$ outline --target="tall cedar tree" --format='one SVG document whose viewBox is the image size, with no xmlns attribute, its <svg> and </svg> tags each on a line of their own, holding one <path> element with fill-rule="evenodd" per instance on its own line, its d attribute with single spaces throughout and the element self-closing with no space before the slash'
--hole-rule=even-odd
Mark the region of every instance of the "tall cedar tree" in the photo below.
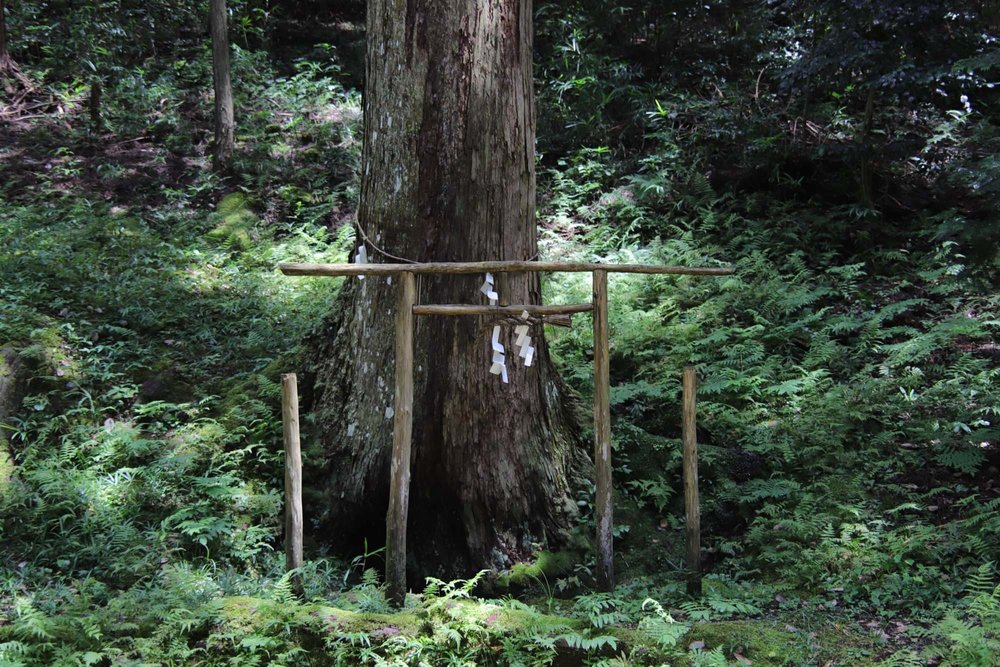
<svg viewBox="0 0 1000 667">
<path fill-rule="evenodd" d="M 214 166 L 217 171 L 228 171 L 233 156 L 235 127 L 230 65 L 230 55 L 227 31 L 227 12 L 225 0 L 210 0 L 210 22 L 213 56 L 213 74 L 215 105 L 215 143 Z"/>
<path fill-rule="evenodd" d="M 417 261 L 525 260 L 537 255 L 535 208 L 535 115 L 532 101 L 532 0 L 370 0 L 367 12 L 367 56 L 359 238 L 368 237 L 370 262 L 393 262 L 392 255 Z M 571 475 L 586 464 L 586 453 L 578 441 L 575 411 L 547 354 L 540 324 L 530 332 L 537 344 L 538 361 L 527 369 L 518 362 L 509 325 L 504 332 L 511 383 L 490 374 L 490 333 L 494 322 L 488 317 L 420 317 L 415 322 L 415 395 L 409 529 L 410 575 L 466 575 L 480 568 L 502 568 L 544 546 L 560 543 L 577 510 L 571 498 Z M 329 538 L 350 553 L 381 543 L 387 502 L 392 428 L 394 314 L 397 284 L 383 277 L 345 283 L 317 349 L 316 406 L 327 463 L 322 518 Z M 418 303 L 480 303 L 482 276 L 418 276 Z M 538 276 L 512 275 L 497 279 L 503 302 L 540 303 Z"/>
</svg>

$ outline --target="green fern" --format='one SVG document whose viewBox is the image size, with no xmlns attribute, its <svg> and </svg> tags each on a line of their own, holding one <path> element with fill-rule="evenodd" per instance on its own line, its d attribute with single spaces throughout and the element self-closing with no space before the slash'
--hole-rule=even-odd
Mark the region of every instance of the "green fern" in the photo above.
<svg viewBox="0 0 1000 667">
<path fill-rule="evenodd" d="M 890 656 L 879 663 L 879 667 L 925 667 L 927 663 L 926 659 L 920 656 L 920 654 L 910 649 L 904 649 L 895 652 Z"/>
<path fill-rule="evenodd" d="M 936 643 L 927 649 L 927 654 L 939 658 L 941 667 L 993 667 L 1000 662 L 1000 585 L 995 585 L 995 574 L 992 564 L 984 564 L 972 575 L 967 583 L 967 594 L 964 599 L 966 607 L 965 614 L 955 610 L 949 611 L 944 618 L 931 628 L 930 634 L 941 639 L 945 643 Z"/>
<path fill-rule="evenodd" d="M 655 599 L 647 598 L 642 604 L 642 611 L 652 611 L 651 615 L 646 616 L 638 623 L 638 629 L 645 634 L 662 648 L 666 649 L 673 648 L 678 642 L 689 630 L 690 626 L 677 622 Z"/>
<path fill-rule="evenodd" d="M 708 652 L 698 649 L 689 652 L 688 656 L 694 667 L 731 667 L 731 663 L 726 659 L 725 654 L 719 646 Z"/>
<path fill-rule="evenodd" d="M 20 598 L 15 601 L 15 615 L 13 627 L 13 634 L 21 639 L 37 641 L 51 640 L 55 638 L 52 629 L 52 622 L 45 614 L 34 607 L 30 600 L 26 598 Z"/>
<path fill-rule="evenodd" d="M 617 639 L 613 636 L 609 635 L 573 633 L 566 633 L 557 636 L 557 642 L 561 642 L 570 648 L 584 651 L 589 653 L 609 649 L 613 650 L 617 649 Z"/>
</svg>

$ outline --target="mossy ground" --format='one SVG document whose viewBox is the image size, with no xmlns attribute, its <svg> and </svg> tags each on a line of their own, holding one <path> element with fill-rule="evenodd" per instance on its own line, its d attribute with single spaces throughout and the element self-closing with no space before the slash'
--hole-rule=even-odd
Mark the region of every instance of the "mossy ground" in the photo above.
<svg viewBox="0 0 1000 667">
<path fill-rule="evenodd" d="M 636 627 L 609 627 L 601 629 L 600 634 L 616 638 L 616 646 L 597 652 L 609 655 L 628 655 L 635 665 L 695 666 L 708 653 L 719 650 L 732 664 L 762 667 L 788 667 L 810 665 L 863 667 L 878 664 L 876 657 L 885 650 L 871 632 L 853 630 L 850 625 L 831 621 L 814 629 L 801 629 L 780 620 L 761 618 L 697 623 L 672 647 L 664 647 L 648 634 Z M 299 641 L 321 652 L 322 646 L 346 642 L 364 634 L 375 647 L 382 640 L 397 637 L 411 638 L 435 636 L 441 625 L 424 607 L 414 606 L 395 613 L 364 613 L 321 604 L 291 604 L 255 597 L 230 597 L 222 599 L 216 633 L 222 636 L 250 636 L 263 631 L 280 619 L 310 637 L 299 636 Z M 569 633 L 587 632 L 588 624 L 582 619 L 521 609 L 511 609 L 495 602 L 472 600 L 454 600 L 446 603 L 447 613 L 469 625 L 488 629 L 494 640 L 521 635 L 549 637 L 561 646 L 558 661 L 559 665 L 586 664 L 595 657 L 576 651 L 562 638 Z M 410 598 L 411 605 L 420 601 Z"/>
<path fill-rule="evenodd" d="M 827 627 L 816 630 L 804 630 L 780 621 L 763 619 L 755 620 L 722 621 L 695 625 L 683 639 L 688 647 L 703 645 L 703 650 L 721 649 L 724 655 L 740 660 L 739 655 L 757 667 L 789 667 L 803 665 L 840 665 L 858 667 L 877 664 L 875 657 L 878 652 L 875 638 L 869 633 L 850 631 L 847 626 L 832 622 Z"/>
</svg>

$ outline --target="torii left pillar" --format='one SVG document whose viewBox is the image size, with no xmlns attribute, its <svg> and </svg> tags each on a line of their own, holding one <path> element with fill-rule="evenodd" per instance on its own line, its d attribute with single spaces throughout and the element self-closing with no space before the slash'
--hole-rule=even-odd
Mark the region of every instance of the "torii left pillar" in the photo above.
<svg viewBox="0 0 1000 667">
<path fill-rule="evenodd" d="M 409 501 L 411 444 L 413 413 L 413 353 L 415 286 L 415 275 L 411 272 L 403 272 L 401 276 L 395 320 L 395 386 L 394 409 L 393 450 L 391 464 L 390 495 L 386 529 L 386 579 L 389 599 L 401 607 L 405 600 L 406 588 L 406 537 Z"/>
</svg>

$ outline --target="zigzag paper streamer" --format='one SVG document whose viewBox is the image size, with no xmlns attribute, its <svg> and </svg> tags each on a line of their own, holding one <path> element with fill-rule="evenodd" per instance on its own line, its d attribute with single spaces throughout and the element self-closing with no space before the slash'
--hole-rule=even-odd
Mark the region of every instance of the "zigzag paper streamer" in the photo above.
<svg viewBox="0 0 1000 667">
<path fill-rule="evenodd" d="M 528 325 L 519 325 L 515 327 L 515 334 L 517 337 L 515 343 L 518 346 L 523 346 L 525 339 L 531 339 L 528 335 L 529 327 Z"/>
<path fill-rule="evenodd" d="M 480 291 L 489 299 L 490 305 L 497 305 L 499 296 L 494 287 L 495 283 L 492 273 L 486 273 L 485 280 L 482 286 L 480 287 Z"/>
<path fill-rule="evenodd" d="M 500 375 L 504 384 L 508 383 L 508 377 L 503 344 L 499 340 L 501 327 L 497 324 L 493 329 L 491 344 L 493 352 L 490 373 L 496 375 Z"/>
<path fill-rule="evenodd" d="M 522 359 L 525 366 L 529 368 L 532 364 L 535 349 L 531 344 L 531 336 L 527 334 L 530 328 L 528 324 L 523 324 L 515 326 L 515 333 L 517 338 L 514 344 L 520 348 L 518 356 Z M 521 313 L 521 319 L 525 320 L 529 320 L 529 314 L 526 310 Z"/>
<path fill-rule="evenodd" d="M 502 344 L 499 339 L 501 328 L 498 324 L 493 328 L 491 344 L 492 342 L 492 348 L 495 352 L 504 353 L 504 348 Z"/>
<path fill-rule="evenodd" d="M 367 264 L 368 262 L 367 250 L 364 244 L 361 244 L 357 252 L 354 257 L 354 264 Z M 361 280 L 364 280 L 365 276 L 359 274 L 358 278 Z"/>
</svg>

